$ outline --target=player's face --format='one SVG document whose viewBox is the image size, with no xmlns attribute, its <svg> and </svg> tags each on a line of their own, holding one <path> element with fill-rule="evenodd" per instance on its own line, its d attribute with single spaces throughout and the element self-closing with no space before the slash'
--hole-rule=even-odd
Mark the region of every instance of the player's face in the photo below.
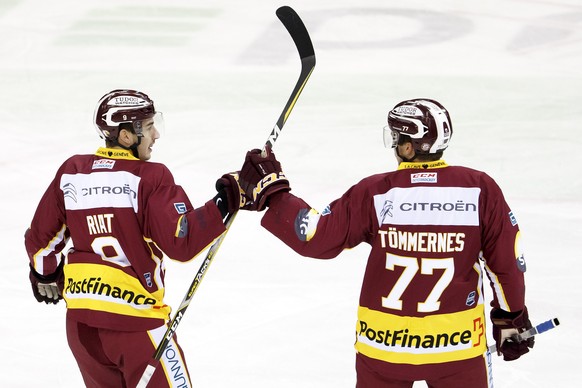
<svg viewBox="0 0 582 388">
<path fill-rule="evenodd" d="M 139 146 L 138 147 L 138 152 L 140 160 L 148 160 L 151 158 L 152 148 L 155 142 L 161 136 L 156 126 L 153 118 L 142 120 L 142 138 Z"/>
<path fill-rule="evenodd" d="M 396 159 L 398 164 L 402 163 L 403 161 L 399 154 L 399 146 L 397 146 L 393 148 L 394 152 L 394 155 Z"/>
</svg>

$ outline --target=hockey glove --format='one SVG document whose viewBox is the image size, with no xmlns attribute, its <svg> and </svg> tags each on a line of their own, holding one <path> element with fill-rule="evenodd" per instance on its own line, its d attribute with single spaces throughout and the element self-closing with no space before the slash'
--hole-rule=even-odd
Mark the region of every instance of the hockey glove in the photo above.
<svg viewBox="0 0 582 388">
<path fill-rule="evenodd" d="M 224 175 L 216 181 L 216 189 L 218 192 L 214 198 L 214 201 L 221 213 L 224 222 L 230 213 L 230 216 L 246 204 L 247 200 L 245 195 L 239 184 L 239 176 L 238 172 L 231 172 Z"/>
<path fill-rule="evenodd" d="M 31 283 L 34 296 L 39 303 L 43 302 L 47 304 L 57 304 L 62 298 L 62 291 L 64 287 L 64 275 L 63 271 L 64 261 L 63 259 L 54 274 L 44 276 L 36 272 L 34 268 L 30 265 L 30 271 L 29 278 Z"/>
<path fill-rule="evenodd" d="M 532 326 L 528 316 L 528 312 L 526 307 L 521 311 L 511 313 L 500 309 L 493 309 L 491 312 L 491 320 L 493 324 L 493 335 L 496 342 L 498 354 L 503 354 L 504 360 L 509 361 L 515 360 L 529 352 L 529 348 L 533 348 L 534 344 L 534 336 L 520 342 L 517 335 L 532 328 Z"/>
<path fill-rule="evenodd" d="M 241 187 L 245 192 L 250 203 L 247 209 L 250 210 L 263 211 L 268 205 L 268 198 L 275 193 L 282 191 L 290 191 L 289 182 L 282 171 L 281 165 L 270 148 L 266 150 L 266 156 L 262 156 L 262 151 L 257 148 L 247 152 L 243 165 L 239 174 Z"/>
</svg>

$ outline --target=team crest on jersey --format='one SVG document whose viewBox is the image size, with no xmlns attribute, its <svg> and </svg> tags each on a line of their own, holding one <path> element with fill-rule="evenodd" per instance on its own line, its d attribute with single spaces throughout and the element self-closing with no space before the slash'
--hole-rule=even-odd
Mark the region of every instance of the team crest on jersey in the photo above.
<svg viewBox="0 0 582 388">
<path fill-rule="evenodd" d="M 113 160 L 104 159 L 94 160 L 92 168 L 93 170 L 98 169 L 113 169 L 115 162 L 114 160 Z"/>
<path fill-rule="evenodd" d="M 144 272 L 144 277 L 146 281 L 146 283 L 148 287 L 152 287 L 153 286 L 151 273 L 149 272 L 145 273 Z"/>
<path fill-rule="evenodd" d="M 415 173 L 411 174 L 411 183 L 437 183 L 438 173 L 436 172 L 422 172 L 420 173 Z"/>
<path fill-rule="evenodd" d="M 174 206 L 178 214 L 182 214 L 186 213 L 187 209 L 186 204 L 182 202 L 178 203 L 174 203 Z"/>
</svg>

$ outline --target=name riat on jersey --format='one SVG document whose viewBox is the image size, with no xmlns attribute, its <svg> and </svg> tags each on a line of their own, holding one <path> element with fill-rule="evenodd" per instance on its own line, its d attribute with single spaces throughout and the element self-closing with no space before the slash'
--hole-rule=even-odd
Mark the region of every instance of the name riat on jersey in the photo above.
<svg viewBox="0 0 582 388">
<path fill-rule="evenodd" d="M 90 235 L 103 234 L 112 234 L 112 220 L 115 214 L 106 214 L 88 215 L 86 218 L 88 229 Z"/>
</svg>

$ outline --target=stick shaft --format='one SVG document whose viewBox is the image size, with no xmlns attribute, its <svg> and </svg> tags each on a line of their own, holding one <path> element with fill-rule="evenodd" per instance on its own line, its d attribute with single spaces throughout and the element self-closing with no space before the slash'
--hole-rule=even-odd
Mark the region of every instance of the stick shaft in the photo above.
<svg viewBox="0 0 582 388">
<path fill-rule="evenodd" d="M 315 66 L 315 55 L 310 37 L 303 23 L 294 10 L 286 6 L 278 8 L 276 14 L 284 25 L 293 39 L 301 58 L 301 72 L 297 82 L 277 122 L 265 144 L 265 148 L 272 148 L 279 136 L 283 127 L 313 70 Z M 214 243 L 210 248 L 195 277 L 174 316 L 170 322 L 162 340 L 159 344 L 153 356 L 140 379 L 137 388 L 146 388 L 168 344 L 174 335 L 181 320 L 194 294 L 205 275 L 233 222 L 237 212 L 235 212 L 226 216 L 225 224 L 226 230 Z"/>
</svg>

